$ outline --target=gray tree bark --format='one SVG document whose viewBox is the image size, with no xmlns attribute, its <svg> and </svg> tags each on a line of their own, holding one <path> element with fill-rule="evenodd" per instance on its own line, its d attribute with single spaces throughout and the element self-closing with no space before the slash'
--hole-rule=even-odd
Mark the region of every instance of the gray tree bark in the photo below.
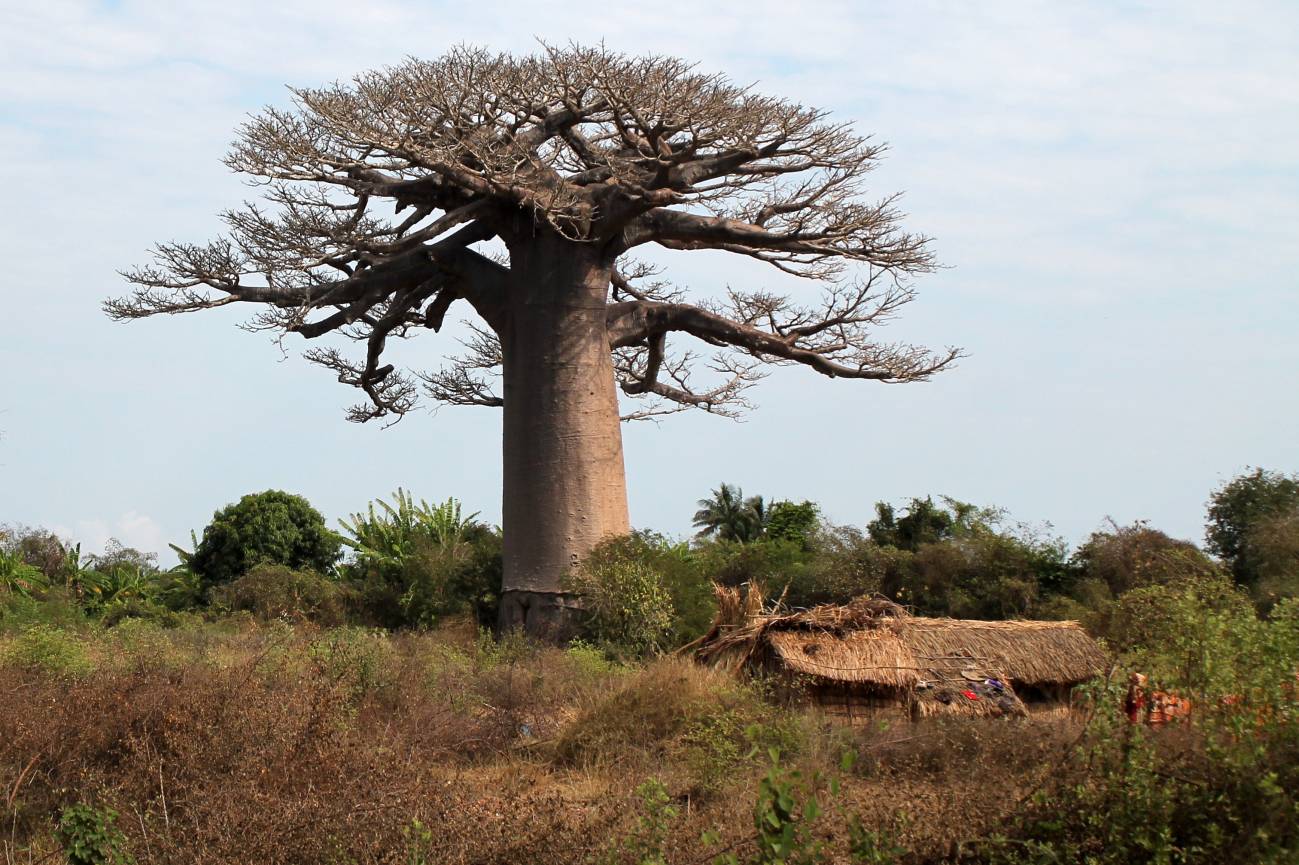
<svg viewBox="0 0 1299 865">
<path fill-rule="evenodd" d="M 575 604 L 563 591 L 563 578 L 602 538 L 628 532 L 629 525 L 618 400 L 605 320 L 610 267 L 593 245 L 571 242 L 553 235 L 521 238 L 510 246 L 512 285 L 500 333 L 503 352 L 503 488 L 504 576 L 499 623 L 502 630 L 520 629 L 530 635 L 553 641 L 565 639 L 574 627 Z"/>
</svg>

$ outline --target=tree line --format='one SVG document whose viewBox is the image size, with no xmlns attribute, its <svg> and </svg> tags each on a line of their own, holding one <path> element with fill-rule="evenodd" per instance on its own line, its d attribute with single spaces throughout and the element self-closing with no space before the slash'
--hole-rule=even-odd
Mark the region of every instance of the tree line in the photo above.
<svg viewBox="0 0 1299 865">
<path fill-rule="evenodd" d="M 1102 632 L 1113 625 L 1117 600 L 1136 590 L 1198 582 L 1247 595 L 1261 614 L 1299 591 L 1299 476 L 1255 468 L 1221 485 L 1209 495 L 1204 546 L 1174 538 L 1142 521 L 1105 525 L 1075 549 L 1043 529 L 1010 521 L 1006 512 L 945 497 L 914 497 L 902 505 L 876 502 L 873 517 L 863 526 L 835 525 L 813 501 L 772 501 L 724 483 L 697 504 L 694 537 L 683 540 L 645 529 L 605 540 L 565 578 L 564 587 L 581 614 L 578 632 L 617 653 L 640 655 L 687 642 L 707 629 L 713 613 L 712 585 L 756 585 L 791 608 L 843 602 L 864 594 L 882 594 L 922 615 L 980 619 L 1074 618 Z M 9 526 L 0 535 L 0 587 L 8 617 L 55 603 L 107 621 L 244 611 L 258 616 L 310 619 L 326 624 L 354 622 L 389 628 L 426 628 L 460 615 L 489 627 L 498 620 L 502 568 L 503 533 L 451 499 L 433 505 L 400 489 L 388 500 L 378 500 L 331 526 L 305 498 L 277 490 L 251 494 L 219 510 L 188 549 L 176 545 L 181 564 L 159 569 L 155 556 L 114 543 L 95 556 L 46 530 Z"/>
</svg>

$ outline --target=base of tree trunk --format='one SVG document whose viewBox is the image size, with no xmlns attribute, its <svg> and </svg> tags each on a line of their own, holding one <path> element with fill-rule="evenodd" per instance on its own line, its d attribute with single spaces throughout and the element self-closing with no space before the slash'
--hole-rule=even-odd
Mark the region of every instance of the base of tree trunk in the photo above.
<svg viewBox="0 0 1299 865">
<path fill-rule="evenodd" d="M 562 645 L 577 635 L 580 609 L 574 597 L 565 593 L 516 590 L 506 590 L 501 597 L 498 620 L 498 637 L 513 631 L 519 631 L 531 638 L 555 645 Z"/>
</svg>

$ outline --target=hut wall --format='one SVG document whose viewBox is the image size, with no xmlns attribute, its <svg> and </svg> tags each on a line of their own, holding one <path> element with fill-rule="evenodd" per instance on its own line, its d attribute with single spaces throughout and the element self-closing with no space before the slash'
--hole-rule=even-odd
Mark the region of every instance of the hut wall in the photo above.
<svg viewBox="0 0 1299 865">
<path fill-rule="evenodd" d="M 881 715 L 896 715 L 902 718 L 907 717 L 908 707 L 903 691 L 854 683 L 824 681 L 811 684 L 805 689 L 809 701 L 816 705 L 830 718 L 850 725 L 867 724 L 879 719 Z"/>
</svg>

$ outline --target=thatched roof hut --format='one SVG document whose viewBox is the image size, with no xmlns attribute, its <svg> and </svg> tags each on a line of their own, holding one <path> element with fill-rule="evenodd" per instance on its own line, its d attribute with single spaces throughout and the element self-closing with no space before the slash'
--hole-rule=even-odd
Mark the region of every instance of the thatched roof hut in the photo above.
<svg viewBox="0 0 1299 865">
<path fill-rule="evenodd" d="M 871 709 L 900 708 L 914 715 L 947 714 L 978 715 L 1025 714 L 1025 703 L 1059 705 L 1071 687 L 1103 672 L 1108 659 L 1077 622 L 1031 621 L 983 621 L 917 617 L 883 598 L 861 598 L 845 606 L 825 606 L 793 613 L 738 616 L 738 592 L 719 589 L 719 616 L 711 632 L 693 646 L 699 661 L 733 670 L 763 670 L 801 681 L 815 700 L 827 705 L 842 704 L 849 715 Z"/>
</svg>

